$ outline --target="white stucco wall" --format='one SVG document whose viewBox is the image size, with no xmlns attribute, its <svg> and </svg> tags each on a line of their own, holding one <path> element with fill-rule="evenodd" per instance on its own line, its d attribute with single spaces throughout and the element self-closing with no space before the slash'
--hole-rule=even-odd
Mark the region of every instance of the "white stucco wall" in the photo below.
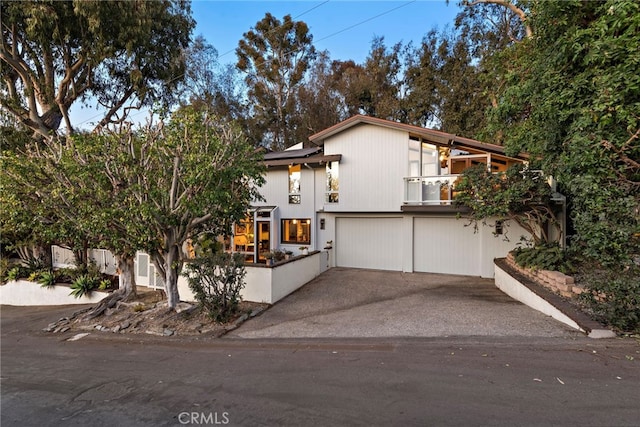
<svg viewBox="0 0 640 427">
<path fill-rule="evenodd" d="M 248 301 L 272 304 L 285 297 L 328 269 L 330 257 L 328 251 L 323 251 L 272 267 L 246 265 L 245 287 L 240 292 L 243 300 Z M 185 277 L 180 276 L 178 283 L 178 289 L 181 301 L 196 301 Z"/>
<path fill-rule="evenodd" d="M 575 321 L 567 316 L 561 311 L 526 287 L 499 267 L 494 264 L 495 270 L 495 285 L 502 291 L 511 297 L 538 311 L 543 313 L 571 327 L 580 331 L 585 332 Z"/>
<path fill-rule="evenodd" d="M 88 296 L 84 296 L 80 298 L 76 298 L 70 295 L 71 290 L 68 286 L 60 285 L 44 288 L 38 283 L 22 280 L 17 281 L 12 281 L 0 286 L 0 304 L 20 306 L 70 305 L 73 304 L 93 304 L 99 302 L 109 294 L 105 292 L 94 291 Z"/>
</svg>

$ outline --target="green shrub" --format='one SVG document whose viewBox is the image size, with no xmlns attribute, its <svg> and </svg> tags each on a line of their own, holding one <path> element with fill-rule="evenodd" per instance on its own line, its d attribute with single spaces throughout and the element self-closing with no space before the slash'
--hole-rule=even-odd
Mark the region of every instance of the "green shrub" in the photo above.
<svg viewBox="0 0 640 427">
<path fill-rule="evenodd" d="M 564 273 L 568 273 L 572 270 L 572 266 L 568 259 L 566 252 L 555 243 L 551 243 L 532 247 L 516 248 L 513 252 L 516 263 L 522 267 L 529 268 L 536 270 L 551 270 L 560 271 Z"/>
<path fill-rule="evenodd" d="M 77 276 L 79 275 L 76 269 L 74 268 L 62 268 L 57 270 L 56 271 L 57 281 L 60 283 L 72 283 Z"/>
<path fill-rule="evenodd" d="M 27 278 L 29 274 L 29 273 L 25 267 L 21 266 L 17 265 L 19 266 L 15 266 L 8 271 L 6 277 L 8 282 L 9 281 L 16 281 L 22 278 Z"/>
<path fill-rule="evenodd" d="M 77 298 L 79 298 L 85 295 L 90 295 L 91 292 L 99 286 L 99 279 L 95 277 L 84 274 L 79 276 L 72 282 L 71 287 L 72 290 L 70 294 Z"/>
<path fill-rule="evenodd" d="M 244 285 L 245 272 L 243 255 L 239 254 L 232 254 L 219 253 L 193 260 L 184 275 L 188 280 L 188 284 L 200 306 L 205 310 L 212 319 L 221 322 L 229 321 L 237 312 L 240 300 L 240 292 Z"/>
<path fill-rule="evenodd" d="M 57 280 L 56 281 L 56 276 L 54 272 L 50 271 L 43 271 L 39 273 L 37 282 L 40 283 L 42 287 L 50 287 L 54 286 Z"/>
<path fill-rule="evenodd" d="M 640 266 L 632 266 L 621 271 L 613 271 L 613 270 L 590 272 L 580 279 L 586 283 L 588 291 L 581 294 L 580 299 L 593 313 L 598 320 L 623 332 L 640 333 Z"/>
<path fill-rule="evenodd" d="M 107 279 L 104 279 L 99 282 L 98 290 L 104 291 L 104 290 L 108 289 L 111 285 L 111 281 Z"/>
<path fill-rule="evenodd" d="M 10 266 L 9 260 L 5 257 L 4 256 L 0 256 L 0 282 L 3 283 L 6 279 Z"/>
<path fill-rule="evenodd" d="M 47 266 L 43 258 L 33 257 L 34 256 L 31 257 L 25 261 L 26 263 L 26 267 L 27 271 L 32 272 L 39 272 L 47 269 Z"/>
</svg>

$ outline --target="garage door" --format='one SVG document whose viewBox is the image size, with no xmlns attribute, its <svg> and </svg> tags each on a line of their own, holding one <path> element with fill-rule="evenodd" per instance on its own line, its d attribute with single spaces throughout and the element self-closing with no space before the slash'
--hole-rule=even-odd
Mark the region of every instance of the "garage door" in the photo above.
<svg viewBox="0 0 640 427">
<path fill-rule="evenodd" d="M 481 258 L 480 235 L 475 233 L 472 227 L 465 227 L 465 221 L 454 218 L 414 218 L 414 271 L 481 276 Z"/>
<path fill-rule="evenodd" d="M 402 232 L 402 218 L 353 218 L 336 218 L 336 265 L 343 267 L 363 268 L 402 271 Z"/>
</svg>

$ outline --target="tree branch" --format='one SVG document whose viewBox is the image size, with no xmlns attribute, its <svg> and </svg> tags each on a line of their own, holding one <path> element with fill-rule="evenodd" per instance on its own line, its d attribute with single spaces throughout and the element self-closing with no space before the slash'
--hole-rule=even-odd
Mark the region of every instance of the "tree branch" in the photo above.
<svg viewBox="0 0 640 427">
<path fill-rule="evenodd" d="M 531 27 L 528 23 L 528 20 L 526 14 L 523 10 L 519 8 L 509 0 L 475 0 L 468 5 L 473 6 L 479 4 L 494 4 L 502 6 L 507 8 L 517 15 L 524 26 L 527 38 L 533 38 L 533 32 Z"/>
</svg>

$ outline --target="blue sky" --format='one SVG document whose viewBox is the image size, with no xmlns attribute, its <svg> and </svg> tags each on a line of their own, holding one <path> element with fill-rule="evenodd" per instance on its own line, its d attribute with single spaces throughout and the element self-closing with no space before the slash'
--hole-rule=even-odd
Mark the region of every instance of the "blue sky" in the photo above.
<svg viewBox="0 0 640 427">
<path fill-rule="evenodd" d="M 193 16 L 197 23 L 192 37 L 201 35 L 218 50 L 220 63 L 236 63 L 235 50 L 244 33 L 248 31 L 269 12 L 280 20 L 288 14 L 296 21 L 304 21 L 309 27 L 316 50 L 329 50 L 331 59 L 340 60 L 352 59 L 358 63 L 363 63 L 369 52 L 374 36 L 384 36 L 386 45 L 391 46 L 398 42 L 419 44 L 425 34 L 433 28 L 443 29 L 447 26 L 452 27 L 459 8 L 457 0 L 452 0 L 447 4 L 445 0 L 386 1 L 301 0 L 297 1 L 242 1 L 192 0 Z M 92 127 L 91 123 L 98 121 L 103 116 L 90 106 L 73 105 L 71 112 L 72 123 L 77 127 Z M 144 112 L 133 113 L 135 121 L 144 121 L 147 116 Z"/>
<path fill-rule="evenodd" d="M 236 62 L 235 50 L 244 33 L 248 31 L 269 12 L 280 20 L 289 13 L 295 21 L 304 21 L 309 27 L 317 50 L 329 50 L 331 58 L 343 60 L 352 59 L 358 63 L 363 62 L 369 51 L 374 36 L 384 36 L 386 44 L 390 46 L 401 41 L 405 44 L 411 40 L 417 45 L 426 33 L 434 27 L 441 29 L 448 25 L 453 26 L 455 17 L 459 10 L 456 0 L 447 3 L 443 0 L 389 1 L 344 1 L 340 0 L 284 1 L 218 1 L 194 0 L 192 4 L 193 15 L 197 23 L 193 36 L 202 35 L 219 51 L 221 63 Z"/>
</svg>

